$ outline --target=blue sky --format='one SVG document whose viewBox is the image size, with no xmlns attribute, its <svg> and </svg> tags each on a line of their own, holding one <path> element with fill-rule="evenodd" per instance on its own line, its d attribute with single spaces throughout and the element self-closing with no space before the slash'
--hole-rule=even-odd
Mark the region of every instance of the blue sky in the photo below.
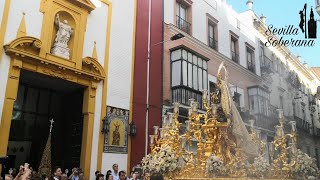
<svg viewBox="0 0 320 180">
<path fill-rule="evenodd" d="M 303 9 L 304 3 L 307 3 L 307 19 L 309 19 L 309 15 L 311 6 L 313 6 L 315 18 L 320 20 L 319 16 L 315 10 L 315 0 L 254 0 L 253 9 L 257 15 L 261 16 L 262 14 L 267 17 L 267 25 L 272 24 L 276 27 L 280 28 L 286 25 L 295 25 L 295 27 L 299 27 L 300 18 L 299 15 L 299 11 Z M 316 45 L 313 47 L 300 47 L 296 48 L 290 47 L 288 48 L 296 55 L 300 55 L 302 59 L 302 62 L 307 62 L 309 66 L 316 66 L 320 67 L 320 21 L 317 24 L 317 34 Z M 247 10 L 246 4 L 247 0 L 226 0 L 228 4 L 232 5 L 233 9 L 239 13 L 243 12 Z M 301 32 L 299 29 L 299 39 L 305 39 Z M 285 39 L 291 39 L 291 36 L 284 36 Z M 296 35 L 293 39 L 297 39 Z"/>
</svg>

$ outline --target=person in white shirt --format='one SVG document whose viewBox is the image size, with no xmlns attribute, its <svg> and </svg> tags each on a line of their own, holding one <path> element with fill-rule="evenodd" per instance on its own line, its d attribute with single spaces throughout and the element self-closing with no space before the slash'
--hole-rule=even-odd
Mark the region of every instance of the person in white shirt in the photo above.
<svg viewBox="0 0 320 180">
<path fill-rule="evenodd" d="M 113 164 L 112 169 L 113 167 L 112 177 L 113 175 L 113 180 L 119 180 L 118 168 L 118 164 Z"/>
</svg>

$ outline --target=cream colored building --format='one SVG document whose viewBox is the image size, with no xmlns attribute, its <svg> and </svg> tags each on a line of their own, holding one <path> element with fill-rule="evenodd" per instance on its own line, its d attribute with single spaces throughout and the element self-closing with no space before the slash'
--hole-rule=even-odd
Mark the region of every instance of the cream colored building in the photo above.
<svg viewBox="0 0 320 180">
<path fill-rule="evenodd" d="M 128 153 L 120 154 L 103 153 L 104 136 L 101 132 L 102 126 L 102 119 L 106 116 L 107 106 L 128 110 L 130 109 L 132 69 L 134 53 L 136 1 L 128 0 L 117 1 L 113 0 L 13 0 L 0 0 L 0 7 L 0 111 L 0 156 L 9 155 L 11 159 L 10 164 L 16 167 L 27 160 L 35 169 L 38 165 L 44 143 L 49 131 L 49 121 L 52 117 L 55 121 L 52 136 L 52 165 L 58 165 L 71 170 L 72 166 L 79 166 L 83 169 L 86 179 L 92 179 L 96 170 L 101 169 L 103 173 L 110 169 L 113 163 L 119 163 L 119 170 L 127 170 Z M 54 46 L 60 46 L 54 50 Z"/>
<path fill-rule="evenodd" d="M 257 128 L 260 128 L 263 138 L 269 141 L 274 137 L 274 126 L 279 124 L 276 111 L 278 108 L 283 109 L 286 122 L 295 121 L 298 129 L 298 147 L 311 156 L 317 159 L 318 167 L 320 158 L 319 153 L 320 143 L 319 139 L 320 133 L 320 109 L 319 107 L 320 101 L 315 98 L 320 81 L 319 77 L 315 71 L 305 63 L 302 62 L 301 57 L 294 55 L 289 49 L 284 46 L 272 47 L 274 46 L 266 47 L 264 44 L 269 37 L 266 34 L 268 23 L 266 23 L 266 16 L 258 17 L 250 7 L 250 1 L 249 1 L 247 14 L 253 19 L 253 23 L 258 32 L 257 35 L 259 46 L 259 55 L 261 71 L 261 76 L 264 80 L 260 88 L 266 92 L 267 96 L 254 98 L 254 102 L 250 103 L 250 109 L 255 115 Z M 288 132 L 291 130 L 288 127 Z M 273 37 L 277 39 L 279 37 Z"/>
<path fill-rule="evenodd" d="M 206 89 L 211 90 L 211 85 L 216 82 L 217 69 L 220 63 L 224 62 L 229 72 L 229 78 L 230 88 L 245 122 L 254 118 L 256 128 L 261 130 L 262 138 L 269 142 L 273 140 L 275 131 L 274 126 L 279 124 L 277 112 L 279 108 L 283 109 L 286 121 L 296 121 L 299 135 L 299 147 L 313 157 L 319 158 L 319 145 L 317 141 L 320 131 L 319 100 L 315 100 L 314 96 L 319 85 L 320 80 L 313 70 L 303 63 L 288 49 L 284 47 L 274 48 L 268 48 L 263 44 L 268 41 L 265 33 L 267 29 L 266 18 L 257 16 L 254 10 L 254 5 L 252 0 L 242 3 L 248 7 L 245 12 L 236 12 L 226 0 L 208 0 L 204 1 L 178 0 L 164 1 L 165 39 L 177 33 L 183 33 L 185 37 L 181 40 L 164 45 L 164 51 L 163 96 L 165 108 L 170 109 L 172 103 L 176 101 L 182 104 L 184 108 L 188 107 L 188 99 L 193 98 L 201 105 L 201 90 Z M 202 77 L 190 71 L 194 66 L 204 71 Z M 194 63 L 196 58 L 206 61 Z M 181 116 L 181 122 L 185 119 L 186 114 Z"/>
</svg>

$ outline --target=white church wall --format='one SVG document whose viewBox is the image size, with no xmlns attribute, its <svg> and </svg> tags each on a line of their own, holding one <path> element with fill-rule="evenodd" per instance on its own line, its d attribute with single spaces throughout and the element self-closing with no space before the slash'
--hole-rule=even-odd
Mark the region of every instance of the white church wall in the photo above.
<svg viewBox="0 0 320 180">
<path fill-rule="evenodd" d="M 4 44 L 8 44 L 9 43 L 16 38 L 17 32 L 19 28 L 20 23 L 24 12 L 25 14 L 26 31 L 28 36 L 32 36 L 40 39 L 40 34 L 41 34 L 43 14 L 39 11 L 40 5 L 40 0 L 23 0 L 25 1 L 17 0 L 11 0 L 8 18 L 8 22 L 5 35 Z M 3 51 L 1 56 L 0 67 L 0 117 L 2 117 L 3 106 L 4 102 L 6 88 L 7 82 L 10 63 L 10 58 L 6 55 L 4 51 Z M 0 9 L 3 9 L 4 4 L 4 0 L 0 2 Z M 1 10 L 0 12 L 1 19 L 3 14 L 3 10 Z"/>
</svg>

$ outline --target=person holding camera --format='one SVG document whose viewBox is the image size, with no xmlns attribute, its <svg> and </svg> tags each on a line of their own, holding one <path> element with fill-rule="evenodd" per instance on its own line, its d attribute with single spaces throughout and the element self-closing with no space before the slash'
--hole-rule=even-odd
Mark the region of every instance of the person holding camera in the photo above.
<svg viewBox="0 0 320 180">
<path fill-rule="evenodd" d="M 30 168 L 29 170 L 29 164 L 27 163 L 25 163 L 24 166 L 21 165 L 18 173 L 14 180 L 29 180 L 31 177 L 31 172 L 32 172 Z"/>
<path fill-rule="evenodd" d="M 78 168 L 74 168 L 72 169 L 72 173 L 69 177 L 69 180 L 79 180 L 79 172 Z"/>
</svg>

